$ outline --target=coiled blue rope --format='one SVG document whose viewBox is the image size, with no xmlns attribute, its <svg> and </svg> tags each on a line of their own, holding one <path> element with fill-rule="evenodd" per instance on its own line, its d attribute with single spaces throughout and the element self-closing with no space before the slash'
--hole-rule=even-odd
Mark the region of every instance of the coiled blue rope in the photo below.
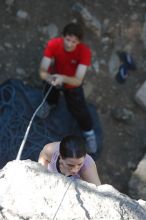
<svg viewBox="0 0 146 220">
<path fill-rule="evenodd" d="M 33 113 L 40 103 L 41 103 L 43 95 L 42 95 L 41 91 L 37 90 L 33 88 L 23 84 L 20 80 L 8 80 L 6 83 L 0 86 L 0 169 L 9 161 L 15 159 L 19 149 L 21 143 L 24 137 L 26 129 Z M 27 159 L 29 158 L 36 161 L 38 157 L 39 153 L 44 145 L 45 144 L 54 141 L 54 137 L 49 137 L 48 129 L 49 130 L 47 125 L 48 121 L 43 120 L 39 120 L 38 117 L 31 126 L 31 130 L 27 138 L 27 142 L 25 148 L 25 150 L 22 155 L 22 159 Z"/>
</svg>

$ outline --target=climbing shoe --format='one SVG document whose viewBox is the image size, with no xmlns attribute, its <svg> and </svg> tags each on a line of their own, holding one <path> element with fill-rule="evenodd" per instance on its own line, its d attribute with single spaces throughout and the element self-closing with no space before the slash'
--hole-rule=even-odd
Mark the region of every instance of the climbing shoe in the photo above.
<svg viewBox="0 0 146 220">
<path fill-rule="evenodd" d="M 117 82 L 121 84 L 125 82 L 128 76 L 128 71 L 127 67 L 123 64 L 121 64 L 119 68 L 119 70 L 115 77 L 115 78 L 117 81 Z"/>
<path fill-rule="evenodd" d="M 95 134 L 94 130 L 90 130 L 92 131 L 83 132 L 83 135 L 85 139 L 87 148 L 87 153 L 92 154 L 96 153 L 97 149 L 97 143 Z"/>
<path fill-rule="evenodd" d="M 127 67 L 128 70 L 132 70 L 132 71 L 136 70 L 136 65 L 134 60 L 132 56 L 126 52 L 122 51 L 123 52 L 117 52 L 117 53 L 119 57 L 119 58 L 123 64 Z"/>
</svg>

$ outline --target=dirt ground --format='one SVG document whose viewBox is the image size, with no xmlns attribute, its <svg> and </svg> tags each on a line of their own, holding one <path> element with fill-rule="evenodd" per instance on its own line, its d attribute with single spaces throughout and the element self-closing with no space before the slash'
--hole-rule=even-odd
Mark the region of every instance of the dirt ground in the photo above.
<svg viewBox="0 0 146 220">
<path fill-rule="evenodd" d="M 70 21 L 74 19 L 81 19 L 84 24 L 86 36 L 85 40 L 90 46 L 94 53 L 93 62 L 97 59 L 100 64 L 99 72 L 91 68 L 85 80 L 85 90 L 91 88 L 91 92 L 87 95 L 88 101 L 92 102 L 96 106 L 100 119 L 104 136 L 103 143 L 103 149 L 99 159 L 96 161 L 101 179 L 103 183 L 111 184 L 116 188 L 122 192 L 128 194 L 128 182 L 132 173 L 146 150 L 146 139 L 145 135 L 146 131 L 146 113 L 136 103 L 134 99 L 135 94 L 146 78 L 146 73 L 142 65 L 145 58 L 145 52 L 141 38 L 141 33 L 146 7 L 145 1 L 109 0 L 88 1 L 84 0 L 77 1 L 57 0 L 53 1 L 49 0 L 26 0 L 22 1 L 16 0 L 0 0 L 0 84 L 10 78 L 20 79 L 27 83 L 37 87 L 41 87 L 41 83 L 38 74 L 39 65 L 42 56 L 43 48 L 49 37 L 45 28 L 50 24 L 55 24 L 58 28 L 58 33 L 61 33 L 62 28 Z M 136 71 L 130 73 L 125 84 L 120 84 L 109 74 L 108 63 L 110 56 L 115 49 L 114 45 L 122 42 L 126 45 L 132 45 L 132 53 L 138 67 Z M 97 35 L 91 26 L 86 24 L 86 18 L 83 20 L 77 11 L 73 10 L 74 6 L 77 2 L 81 4 L 90 11 L 92 16 L 98 19 L 102 23 L 108 21 L 110 24 L 105 32 L 102 25 L 101 36 Z M 132 117 L 129 121 L 116 120 L 112 115 L 112 109 L 125 108 L 132 112 Z M 108 46 L 103 42 L 105 36 L 109 41 Z M 21 14 L 20 18 L 18 13 L 22 10 L 28 14 Z M 132 27 L 137 28 L 135 33 Z M 125 34 L 124 30 L 128 30 L 127 35 Z M 120 31 L 119 37 L 116 36 Z"/>
</svg>

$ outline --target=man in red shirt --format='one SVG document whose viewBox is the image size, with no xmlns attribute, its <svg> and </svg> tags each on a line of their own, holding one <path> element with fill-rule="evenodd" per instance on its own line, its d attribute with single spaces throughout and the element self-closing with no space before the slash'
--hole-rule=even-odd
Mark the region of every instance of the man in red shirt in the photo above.
<svg viewBox="0 0 146 220">
<path fill-rule="evenodd" d="M 54 85 L 47 99 L 48 104 L 51 105 L 57 104 L 58 99 L 60 91 L 58 86 L 62 86 L 64 94 L 68 109 L 70 112 L 76 119 L 80 127 L 87 142 L 88 150 L 87 148 L 88 153 L 95 153 L 97 149 L 96 137 L 93 128 L 92 120 L 90 115 L 86 104 L 82 86 L 85 75 L 87 71 L 87 67 L 91 64 L 91 53 L 89 47 L 82 43 L 83 33 L 82 29 L 80 25 L 76 23 L 71 23 L 64 27 L 63 32 L 63 37 L 56 38 L 52 39 L 48 42 L 44 51 L 44 55 L 41 62 L 40 69 L 40 76 L 42 80 L 48 82 L 45 88 L 45 93 L 47 92 L 51 85 Z"/>
</svg>

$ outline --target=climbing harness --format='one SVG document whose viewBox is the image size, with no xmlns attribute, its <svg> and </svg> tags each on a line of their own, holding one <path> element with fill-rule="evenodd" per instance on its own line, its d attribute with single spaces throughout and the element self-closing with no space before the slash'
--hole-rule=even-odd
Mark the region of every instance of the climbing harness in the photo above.
<svg viewBox="0 0 146 220">
<path fill-rule="evenodd" d="M 37 113 L 43 105 L 45 102 L 47 97 L 51 91 L 53 87 L 53 86 L 52 84 L 44 97 L 42 102 L 35 111 L 32 116 L 28 126 L 25 133 L 24 137 L 21 144 L 17 155 L 16 160 L 20 160 L 23 149 L 28 136 L 31 125 Z"/>
</svg>

